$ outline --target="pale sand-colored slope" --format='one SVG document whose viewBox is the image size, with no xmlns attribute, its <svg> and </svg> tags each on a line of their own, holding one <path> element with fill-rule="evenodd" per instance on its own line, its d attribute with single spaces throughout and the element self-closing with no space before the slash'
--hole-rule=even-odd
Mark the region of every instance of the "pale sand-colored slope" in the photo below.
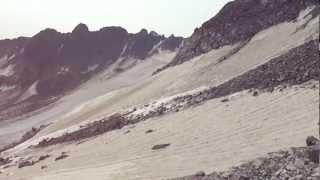
<svg viewBox="0 0 320 180">
<path fill-rule="evenodd" d="M 178 66 L 170 68 L 163 72 L 153 77 L 147 78 L 133 86 L 126 88 L 120 90 L 107 100 L 98 98 L 94 100 L 95 106 L 87 107 L 84 111 L 80 112 L 73 117 L 63 118 L 44 131 L 43 134 L 50 133 L 78 123 L 84 121 L 100 119 L 105 116 L 115 111 L 135 105 L 140 104 L 144 104 L 162 97 L 168 96 L 205 86 L 214 86 L 227 81 L 247 71 L 267 62 L 273 58 L 285 53 L 291 49 L 300 45 L 312 39 L 318 38 L 319 33 L 318 18 L 313 19 L 305 28 L 295 31 L 311 17 L 302 18 L 311 10 L 309 9 L 301 13 L 300 18 L 296 21 L 283 23 L 265 30 L 259 33 L 245 46 L 237 53 L 221 63 L 217 63 L 217 60 L 231 52 L 237 45 L 224 47 L 210 52 L 195 58 L 190 61 Z"/>
<path fill-rule="evenodd" d="M 108 99 L 108 93 L 113 91 L 119 89 L 129 86 L 137 82 L 142 81 L 151 75 L 154 70 L 166 64 L 168 60 L 172 59 L 175 53 L 162 52 L 162 54 L 156 55 L 149 58 L 143 61 L 139 62 L 135 66 L 121 74 L 108 79 L 109 80 L 102 80 L 104 77 L 100 75 L 78 88 L 74 91 L 57 102 L 53 107 L 48 110 L 42 112 L 26 118 L 22 117 L 15 120 L 0 121 L 0 148 L 1 145 L 18 138 L 23 134 L 23 131 L 29 131 L 33 127 L 38 127 L 41 125 L 60 120 L 64 121 L 63 117 L 73 111 L 79 110 L 81 111 L 85 110 L 80 107 L 80 106 L 84 107 L 87 101 L 100 97 L 100 99 L 104 101 L 104 100 Z M 5 137 L 6 141 L 2 141 Z M 7 136 L 10 135 L 10 138 Z"/>
<path fill-rule="evenodd" d="M 319 114 L 319 83 L 318 87 L 314 89 L 300 87 L 287 89 L 281 92 L 277 90 L 273 93 L 263 93 L 256 97 L 244 92 L 233 95 L 230 101 L 225 103 L 220 102 L 221 98 L 208 101 L 202 105 L 179 112 L 152 119 L 136 124 L 134 128 L 128 127 L 99 136 L 81 144 L 61 145 L 50 147 L 30 154 L 37 155 L 50 154 L 54 156 L 34 166 L 21 169 L 12 168 L 0 175 L 0 179 L 13 180 L 71 180 L 75 179 L 82 180 L 93 179 L 91 180 L 162 179 L 172 177 L 177 177 L 195 173 L 196 171 L 203 170 L 208 173 L 215 170 L 223 170 L 237 164 L 266 154 L 266 153 L 294 146 L 303 146 L 307 135 L 317 135 Z M 170 143 L 171 145 L 165 149 L 156 151 L 151 150 L 152 145 Z M 69 152 L 69 158 L 56 162 L 52 159 L 58 156 L 63 151 Z M 48 169 L 44 170 L 39 169 L 43 165 L 48 165 Z M 152 133 L 144 134 L 148 129 L 156 130 Z M 130 133 L 124 134 L 129 129 Z"/>
</svg>

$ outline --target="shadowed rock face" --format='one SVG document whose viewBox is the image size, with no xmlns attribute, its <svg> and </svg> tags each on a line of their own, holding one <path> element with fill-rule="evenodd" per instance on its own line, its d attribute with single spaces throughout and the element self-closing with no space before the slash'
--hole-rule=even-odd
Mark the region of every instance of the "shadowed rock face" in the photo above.
<svg viewBox="0 0 320 180">
<path fill-rule="evenodd" d="M 139 33 L 129 35 L 131 36 L 128 43 L 126 45 L 126 50 L 124 51 L 124 55 L 127 56 L 139 59 L 145 59 L 153 48 L 156 45 L 166 38 L 155 33 L 154 32 L 148 33 L 148 31 L 144 29 L 142 29 Z"/>
<path fill-rule="evenodd" d="M 230 45 L 238 42 L 245 41 L 251 38 L 260 31 L 272 26 L 283 22 L 295 20 L 299 15 L 300 11 L 310 6 L 314 6 L 318 5 L 318 0 L 294 0 L 296 1 L 288 0 L 236 0 L 227 4 L 215 17 L 204 23 L 201 27 L 196 29 L 191 37 L 185 40 L 177 55 L 173 61 L 160 70 L 166 69 L 168 67 L 177 65 L 189 60 L 194 57 L 226 45 Z"/>
</svg>

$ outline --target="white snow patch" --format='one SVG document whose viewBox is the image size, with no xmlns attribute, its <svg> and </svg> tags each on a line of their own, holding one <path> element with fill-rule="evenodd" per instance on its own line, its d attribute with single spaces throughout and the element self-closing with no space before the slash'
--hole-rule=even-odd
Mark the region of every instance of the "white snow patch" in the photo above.
<svg viewBox="0 0 320 180">
<path fill-rule="evenodd" d="M 5 56 L 0 57 L 0 67 L 1 67 L 7 63 L 8 61 L 8 55 L 3 55 Z"/>
<path fill-rule="evenodd" d="M 122 50 L 122 51 L 119 57 L 122 57 L 127 49 L 128 48 L 128 44 L 126 44 Z"/>
<path fill-rule="evenodd" d="M 94 64 L 96 65 L 89 66 L 86 71 L 82 72 L 82 74 L 86 74 L 94 71 L 99 67 L 99 64 Z"/>
<path fill-rule="evenodd" d="M 164 106 L 167 108 L 169 108 L 173 106 L 174 105 L 178 105 L 172 101 L 176 98 L 191 95 L 195 95 L 205 90 L 209 89 L 209 87 L 203 86 L 196 89 L 182 93 L 177 94 L 172 96 L 166 97 L 164 97 L 153 102 L 136 109 L 137 110 L 132 113 L 128 115 L 131 117 L 141 116 L 145 116 L 158 108 L 162 106 Z M 132 111 L 132 109 L 127 110 L 130 111 Z"/>
<path fill-rule="evenodd" d="M 61 67 L 59 73 L 58 71 L 58 75 L 61 74 L 65 74 L 69 72 L 70 72 L 70 68 L 68 67 Z"/>
<path fill-rule="evenodd" d="M 15 58 L 16 56 L 16 54 L 12 54 L 8 59 L 8 61 L 9 61 Z"/>
<path fill-rule="evenodd" d="M 14 67 L 14 65 L 10 65 L 5 68 L 3 69 L 0 69 L 0 75 L 10 77 L 8 76 L 12 76 L 14 73 L 14 69 L 13 71 Z"/>
<path fill-rule="evenodd" d="M 162 40 L 157 44 L 150 50 L 148 54 L 151 55 L 152 54 L 157 50 L 159 50 L 159 55 L 162 51 L 162 48 L 161 50 L 160 46 L 163 42 L 163 40 Z"/>
<path fill-rule="evenodd" d="M 19 98 L 18 102 L 24 101 L 25 100 L 34 95 L 37 95 L 38 94 L 37 89 L 38 81 L 37 81 L 33 83 L 23 95 Z"/>
<path fill-rule="evenodd" d="M 14 85 L 10 86 L 0 86 L 0 92 L 3 91 L 1 92 L 9 91 L 16 88 L 16 86 L 12 86 Z"/>
</svg>

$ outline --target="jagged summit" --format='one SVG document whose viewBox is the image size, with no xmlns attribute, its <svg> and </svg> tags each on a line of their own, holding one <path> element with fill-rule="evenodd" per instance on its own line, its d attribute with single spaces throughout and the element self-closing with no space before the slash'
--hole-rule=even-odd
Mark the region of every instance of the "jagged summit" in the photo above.
<svg viewBox="0 0 320 180">
<path fill-rule="evenodd" d="M 72 34 L 78 34 L 85 33 L 89 32 L 89 29 L 87 25 L 82 23 L 79 24 L 73 29 Z"/>
</svg>

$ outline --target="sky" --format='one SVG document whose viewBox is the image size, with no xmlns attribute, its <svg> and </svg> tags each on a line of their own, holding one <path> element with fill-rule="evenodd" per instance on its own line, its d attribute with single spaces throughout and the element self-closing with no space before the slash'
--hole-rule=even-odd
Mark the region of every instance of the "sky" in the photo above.
<svg viewBox="0 0 320 180">
<path fill-rule="evenodd" d="M 53 28 L 61 32 L 71 32 L 75 26 L 81 22 L 87 24 L 90 30 L 94 31 L 107 26 L 119 26 L 123 27 L 132 33 L 138 32 L 143 28 L 149 30 L 153 30 L 159 33 L 168 36 L 172 34 L 187 37 L 191 35 L 194 29 L 215 15 L 229 0 L 1 0 L 0 21 L 0 39 L 11 38 L 15 38 L 21 36 L 31 37 L 40 31 L 46 28 Z"/>
</svg>

